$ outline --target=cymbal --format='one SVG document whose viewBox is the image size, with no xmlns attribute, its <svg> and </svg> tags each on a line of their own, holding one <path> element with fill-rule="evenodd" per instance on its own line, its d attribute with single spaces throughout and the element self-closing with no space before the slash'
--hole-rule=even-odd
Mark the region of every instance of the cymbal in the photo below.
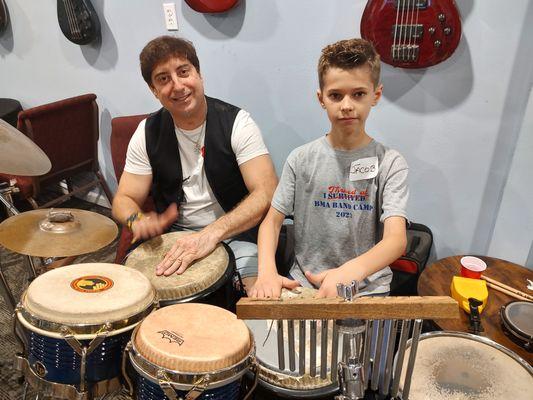
<svg viewBox="0 0 533 400">
<path fill-rule="evenodd" d="M 43 175 L 51 169 L 51 163 L 47 155 L 30 139 L 5 121 L 0 118 L 0 149 L 1 153 L 0 160 L 0 173 L 27 176 L 34 176 Z"/>
<path fill-rule="evenodd" d="M 56 209 L 41 209 L 29 211 L 10 217 L 0 224 L 0 243 L 13 252 L 38 257 L 63 257 L 79 255 L 95 251 L 112 242 L 117 235 L 118 229 L 114 221 L 107 217 L 90 211 L 64 208 Z"/>
</svg>

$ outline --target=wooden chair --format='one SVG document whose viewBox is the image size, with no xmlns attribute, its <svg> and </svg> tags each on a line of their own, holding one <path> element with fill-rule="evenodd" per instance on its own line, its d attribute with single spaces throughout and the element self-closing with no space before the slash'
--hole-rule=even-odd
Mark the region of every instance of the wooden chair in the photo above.
<svg viewBox="0 0 533 400">
<path fill-rule="evenodd" d="M 112 119 L 112 128 L 110 141 L 112 160 L 117 181 L 119 182 L 124 169 L 128 144 L 139 123 L 149 115 L 133 115 L 131 116 L 116 117 Z M 122 263 L 131 244 L 132 236 L 128 229 L 122 227 L 116 253 L 115 263 Z M 149 197 L 143 206 L 143 211 L 149 211 L 154 210 L 153 200 Z"/>
<path fill-rule="evenodd" d="M 97 147 L 99 135 L 98 107 L 95 94 L 85 94 L 32 108 L 22 111 L 18 114 L 17 128 L 36 143 L 47 155 L 51 159 L 52 169 L 44 175 L 36 177 L 17 176 L 5 174 L 0 174 L 0 180 L 8 181 L 16 178 L 16 186 L 20 189 L 19 197 L 29 202 L 33 208 L 47 208 L 58 204 L 79 193 L 85 192 L 94 187 L 100 185 L 111 204 L 112 194 L 99 168 Z M 37 196 L 41 193 L 43 188 L 58 184 L 66 179 L 68 192 L 42 204 L 37 204 Z M 94 174 L 95 179 L 74 189 L 72 183 L 72 179 L 75 175 L 88 172 Z"/>
</svg>

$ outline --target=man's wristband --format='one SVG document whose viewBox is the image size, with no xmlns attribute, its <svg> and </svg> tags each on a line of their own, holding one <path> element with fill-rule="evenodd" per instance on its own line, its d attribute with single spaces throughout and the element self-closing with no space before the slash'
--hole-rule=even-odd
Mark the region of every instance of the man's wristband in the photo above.
<svg viewBox="0 0 533 400">
<path fill-rule="evenodd" d="M 132 231 L 132 228 L 133 224 L 136 220 L 140 220 L 143 216 L 144 215 L 140 212 L 134 212 L 127 218 L 126 223 L 128 230 Z"/>
</svg>

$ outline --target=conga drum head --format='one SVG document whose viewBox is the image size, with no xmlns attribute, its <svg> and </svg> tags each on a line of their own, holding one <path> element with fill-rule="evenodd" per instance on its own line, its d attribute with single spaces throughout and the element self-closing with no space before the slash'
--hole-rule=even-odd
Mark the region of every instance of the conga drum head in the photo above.
<svg viewBox="0 0 533 400">
<path fill-rule="evenodd" d="M 316 325 L 312 329 L 310 321 L 293 321 L 294 341 L 294 364 L 291 368 L 289 343 L 293 340 L 290 336 L 287 321 L 283 321 L 283 369 L 280 365 L 280 344 L 278 336 L 278 322 L 271 320 L 245 320 L 246 323 L 252 332 L 256 341 L 256 348 L 257 360 L 260 365 L 259 375 L 263 385 L 272 391 L 297 398 L 304 393 L 315 390 L 318 397 L 330 393 L 337 393 L 339 384 L 334 384 L 331 378 L 332 351 L 333 325 L 334 321 L 315 321 Z M 313 298 L 317 291 L 310 288 L 299 287 L 293 290 L 282 289 L 281 299 L 297 298 L 302 299 Z M 321 377 L 322 327 L 323 322 L 327 324 L 325 329 L 327 337 L 326 342 L 327 349 L 326 366 L 327 373 L 325 377 Z M 315 356 L 311 363 L 311 337 L 313 329 L 316 333 Z M 302 348 L 300 345 L 300 324 L 304 325 L 305 335 Z M 303 348 L 304 353 L 302 361 L 304 365 L 300 369 L 300 356 Z"/>
<path fill-rule="evenodd" d="M 177 239 L 185 235 L 191 234 L 191 232 L 171 232 L 151 239 L 143 243 L 133 250 L 127 259 L 125 265 L 136 269 L 145 275 L 156 289 L 158 298 L 162 302 L 185 299 L 195 295 L 211 287 L 222 279 L 230 265 L 228 253 L 223 245 L 219 244 L 211 254 L 192 263 L 182 275 L 175 274 L 168 276 L 156 276 L 155 271 L 157 266 L 172 247 Z"/>
<path fill-rule="evenodd" d="M 210 386 L 216 387 L 218 379 L 222 385 L 227 378 L 235 380 L 243 374 L 252 361 L 254 348 L 253 337 L 243 321 L 237 319 L 236 315 L 222 308 L 206 304 L 196 303 L 184 303 L 164 307 L 152 313 L 139 324 L 132 337 L 132 352 L 129 357 L 136 370 L 156 383 L 158 371 L 165 370 L 170 380 L 178 386 L 190 384 L 201 378 L 202 374 L 210 374 Z"/>
<path fill-rule="evenodd" d="M 483 337 L 459 332 L 432 332 L 421 335 L 418 347 L 411 383 L 409 395 L 409 400 L 464 400 L 469 399 L 482 400 L 505 399 L 530 399 L 533 386 L 533 369 L 527 362 L 511 351 L 491 340 Z M 400 392 L 404 381 L 406 368 L 411 348 L 409 347 L 405 354 L 400 382 Z"/>
<path fill-rule="evenodd" d="M 22 298 L 21 302 L 24 312 L 21 319 L 27 319 L 34 327 L 46 329 L 51 326 L 58 325 L 69 326 L 73 332 L 90 333 L 82 328 L 96 327 L 99 331 L 101 326 L 110 322 L 122 323 L 131 325 L 133 317 L 140 315 L 144 317 L 143 313 L 150 309 L 155 299 L 155 293 L 148 279 L 141 273 L 134 269 L 115 264 L 101 263 L 87 263 L 67 266 L 44 273 L 32 281 Z"/>
<path fill-rule="evenodd" d="M 514 338 L 521 342 L 521 344 L 529 350 L 533 350 L 531 346 L 533 342 L 533 303 L 524 301 L 514 301 L 502 307 L 500 313 L 503 325 L 506 331 Z"/>
</svg>

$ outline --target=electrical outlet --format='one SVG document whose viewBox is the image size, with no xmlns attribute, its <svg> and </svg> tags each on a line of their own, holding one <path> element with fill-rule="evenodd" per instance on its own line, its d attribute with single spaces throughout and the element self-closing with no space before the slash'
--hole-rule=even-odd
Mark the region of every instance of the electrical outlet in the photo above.
<svg viewBox="0 0 533 400">
<path fill-rule="evenodd" d="M 178 26 L 175 5 L 175 3 L 163 3 L 164 16 L 165 20 L 166 29 L 170 31 L 171 30 L 178 30 Z"/>
</svg>

